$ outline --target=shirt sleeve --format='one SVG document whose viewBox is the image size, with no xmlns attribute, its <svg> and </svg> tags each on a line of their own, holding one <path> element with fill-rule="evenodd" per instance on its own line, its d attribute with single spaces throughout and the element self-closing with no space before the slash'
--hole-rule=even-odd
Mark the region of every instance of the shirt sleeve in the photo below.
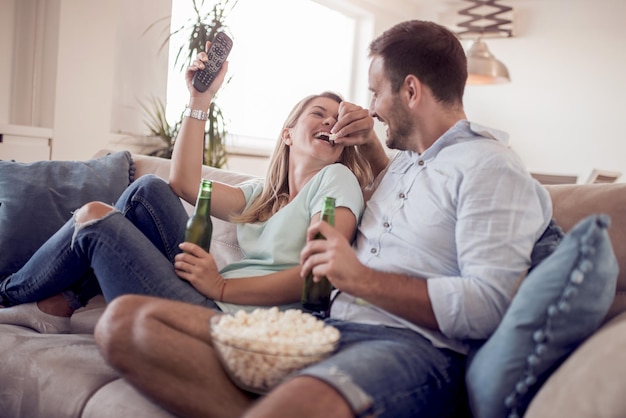
<svg viewBox="0 0 626 418">
<path fill-rule="evenodd" d="M 246 203 L 246 208 L 260 195 L 263 189 L 264 184 L 264 180 L 260 179 L 253 179 L 242 183 L 238 185 L 244 196 Z"/>
<path fill-rule="evenodd" d="M 309 198 L 309 209 L 311 216 L 321 211 L 323 203 L 325 197 L 334 197 L 335 201 L 336 207 L 345 207 L 351 210 L 358 222 L 363 212 L 364 206 L 364 200 L 362 191 L 354 174 L 347 167 L 342 164 L 337 163 L 324 168 L 319 174 L 317 187 L 311 187 Z"/>
<path fill-rule="evenodd" d="M 547 191 L 523 171 L 507 169 L 505 165 L 493 165 L 466 172 L 458 186 L 455 234 L 460 277 L 436 277 L 428 280 L 428 290 L 434 312 L 442 333 L 448 338 L 461 339 L 485 339 L 495 330 L 511 301 L 517 281 L 530 265 L 530 254 L 534 244 L 549 223 L 552 212 L 551 202 Z"/>
</svg>

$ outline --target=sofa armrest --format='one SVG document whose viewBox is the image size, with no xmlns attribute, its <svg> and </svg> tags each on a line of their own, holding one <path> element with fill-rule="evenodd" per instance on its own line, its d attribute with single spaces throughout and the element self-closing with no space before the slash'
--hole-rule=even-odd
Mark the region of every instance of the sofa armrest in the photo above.
<svg viewBox="0 0 626 418">
<path fill-rule="evenodd" d="M 626 371 L 626 313 L 622 313 L 601 328 L 581 345 L 551 376 L 533 399 L 524 417 L 529 418 L 561 417 L 576 418 L 610 418 L 623 416 L 626 409 L 626 398 L 623 393 L 624 376 Z"/>
</svg>

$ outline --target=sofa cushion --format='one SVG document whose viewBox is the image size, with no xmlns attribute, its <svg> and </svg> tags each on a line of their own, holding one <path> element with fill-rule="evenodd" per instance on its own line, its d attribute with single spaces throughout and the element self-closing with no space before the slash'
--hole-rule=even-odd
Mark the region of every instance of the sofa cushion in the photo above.
<svg viewBox="0 0 626 418">
<path fill-rule="evenodd" d="M 120 376 L 112 368 L 107 365 L 97 349 L 92 335 L 56 335 L 40 334 L 29 329 L 17 326 L 0 325 L 2 336 L 0 345 L 3 349 L 3 358 L 0 364 L 0 417 L 80 417 L 87 400 L 100 388 Z"/>
<path fill-rule="evenodd" d="M 575 351 L 552 375 L 533 399 L 524 417 L 529 418 L 561 417 L 574 418 L 611 418 L 622 417 L 626 408 L 626 396 L 624 396 L 623 384 L 626 373 L 626 313 L 622 313 L 604 326 Z"/>
<path fill-rule="evenodd" d="M 609 219 L 606 215 L 592 215 L 583 220 L 565 236 L 555 251 L 532 271 L 521 285 L 501 323 L 492 336 L 469 361 L 466 379 L 471 410 L 475 418 L 497 418 L 522 416 L 529 402 L 548 376 L 576 347 L 600 325 L 613 300 L 618 272 L 617 263 L 607 231 Z"/>
<path fill-rule="evenodd" d="M 169 413 L 145 397 L 125 380 L 120 378 L 105 385 L 90 398 L 82 411 L 81 418 L 121 418 L 125 417 L 140 418 L 175 418 L 175 416 Z"/>
<path fill-rule="evenodd" d="M 621 312 L 626 311 L 626 235 L 623 231 L 626 224 L 626 183 L 614 183 L 610 184 L 599 184 L 549 185 L 545 186 L 550 193 L 553 205 L 554 217 L 559 225 L 566 232 L 582 219 L 594 213 L 604 213 L 610 216 L 611 222 L 608 232 L 611 239 L 613 248 L 618 260 L 620 270 L 616 290 L 616 295 L 612 305 L 605 319 L 606 322 Z"/>
<path fill-rule="evenodd" d="M 41 334 L 22 327 L 2 324 L 0 328 L 2 337 L 0 344 L 4 351 L 3 360 L 0 364 L 0 417 L 44 417 L 48 418 L 75 417 L 96 417 L 173 418 L 173 416 L 152 403 L 141 395 L 106 364 L 97 347 L 93 335 L 51 335 Z"/>
<path fill-rule="evenodd" d="M 8 275 L 19 269 L 41 245 L 63 225 L 71 216 L 73 211 L 89 201 L 98 200 L 113 204 L 134 178 L 134 167 L 130 152 L 118 152 L 87 161 L 42 161 L 31 163 L 21 163 L 13 161 L 0 161 L 0 242 L 0 277 Z"/>
</svg>

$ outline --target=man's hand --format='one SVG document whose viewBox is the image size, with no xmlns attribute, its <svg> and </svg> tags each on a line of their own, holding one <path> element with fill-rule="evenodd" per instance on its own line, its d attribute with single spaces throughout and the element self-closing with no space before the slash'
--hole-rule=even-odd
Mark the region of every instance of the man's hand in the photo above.
<svg viewBox="0 0 626 418">
<path fill-rule="evenodd" d="M 374 140 L 378 140 L 373 130 L 374 124 L 373 118 L 369 115 L 369 111 L 355 104 L 344 101 L 339 104 L 338 120 L 330 132 L 337 136 L 336 143 L 347 146 L 356 145 L 360 145 L 368 143 Z"/>
<path fill-rule="evenodd" d="M 385 151 L 374 130 L 374 120 L 371 116 L 368 110 L 354 104 L 345 101 L 340 103 L 339 110 L 338 120 L 330 132 L 336 136 L 335 143 L 345 146 L 351 146 L 358 145 L 361 153 L 368 161 L 371 167 L 373 175 L 376 176 L 386 167 L 389 161 Z"/>
<path fill-rule="evenodd" d="M 346 238 L 334 228 L 324 221 L 321 221 L 312 225 L 307 232 L 308 242 L 301 252 L 301 275 L 304 279 L 312 269 L 314 276 L 314 280 L 318 281 L 325 275 L 337 289 L 353 293 L 358 286 L 363 284 L 362 280 L 368 269 L 359 262 L 352 247 Z M 313 239 L 320 232 L 326 239 Z"/>
<path fill-rule="evenodd" d="M 204 295 L 214 300 L 219 300 L 220 294 L 225 281 L 220 275 L 213 256 L 197 245 L 189 242 L 183 242 L 178 246 L 185 252 L 176 255 L 174 265 L 175 271 L 180 278 L 187 281 L 197 290 Z"/>
</svg>

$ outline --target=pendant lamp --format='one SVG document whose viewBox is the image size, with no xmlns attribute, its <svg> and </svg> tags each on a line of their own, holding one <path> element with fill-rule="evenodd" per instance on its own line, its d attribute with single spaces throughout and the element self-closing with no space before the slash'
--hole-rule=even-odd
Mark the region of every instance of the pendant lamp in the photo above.
<svg viewBox="0 0 626 418">
<path fill-rule="evenodd" d="M 467 57 L 468 75 L 467 84 L 481 85 L 506 83 L 511 81 L 507 67 L 490 52 L 483 38 L 488 37 L 512 37 L 511 20 L 503 18 L 501 14 L 511 12 L 513 8 L 498 4 L 498 0 L 463 0 L 473 4 L 461 10 L 457 13 L 469 19 L 458 24 L 465 31 L 457 32 L 457 36 L 462 39 L 472 38 L 473 41 L 466 53 Z"/>
<path fill-rule="evenodd" d="M 477 85 L 488 84 L 497 84 L 511 82 L 507 67 L 492 54 L 481 38 L 477 38 L 471 45 L 467 52 L 467 59 L 468 75 L 467 84 Z"/>
</svg>

